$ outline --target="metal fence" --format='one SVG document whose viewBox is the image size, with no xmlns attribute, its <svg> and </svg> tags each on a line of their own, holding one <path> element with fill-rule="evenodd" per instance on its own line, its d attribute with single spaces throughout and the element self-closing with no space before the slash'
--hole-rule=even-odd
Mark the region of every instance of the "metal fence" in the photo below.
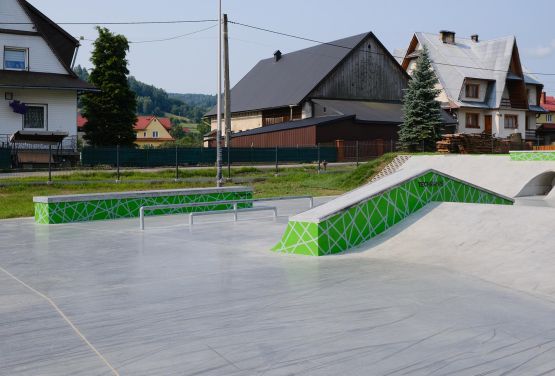
<svg viewBox="0 0 555 376">
<path fill-rule="evenodd" d="M 10 169 L 11 167 L 11 149 L 8 147 L 0 147 L 0 170 Z"/>
<path fill-rule="evenodd" d="M 216 148 L 171 148 L 149 149 L 127 148 L 95 148 L 85 147 L 81 153 L 81 162 L 83 166 L 97 166 L 102 165 L 128 167 L 158 167 L 180 165 L 213 165 L 216 161 Z M 317 146 L 315 147 L 275 148 L 223 148 L 222 152 L 223 164 L 229 164 L 286 163 L 296 162 L 301 163 L 306 163 L 322 161 L 333 162 L 337 161 L 337 151 L 336 147 Z"/>
</svg>

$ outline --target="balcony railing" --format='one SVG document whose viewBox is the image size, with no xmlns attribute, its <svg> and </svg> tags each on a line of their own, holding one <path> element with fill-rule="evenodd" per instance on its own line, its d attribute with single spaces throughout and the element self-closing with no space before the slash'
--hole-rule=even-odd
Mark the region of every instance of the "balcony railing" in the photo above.
<svg viewBox="0 0 555 376">
<path fill-rule="evenodd" d="M 526 103 L 526 101 L 520 100 L 513 100 L 505 98 L 501 99 L 500 107 L 503 108 L 512 108 L 525 109 L 527 108 Z"/>
<path fill-rule="evenodd" d="M 60 146 L 60 152 L 77 152 L 77 135 L 65 137 Z M 48 146 L 43 144 L 27 143 L 17 143 L 17 149 L 22 150 L 44 150 L 48 149 Z M 10 140 L 11 134 L 0 134 L 0 147 L 9 147 L 13 146 Z M 57 149 L 57 146 L 52 148 Z"/>
</svg>

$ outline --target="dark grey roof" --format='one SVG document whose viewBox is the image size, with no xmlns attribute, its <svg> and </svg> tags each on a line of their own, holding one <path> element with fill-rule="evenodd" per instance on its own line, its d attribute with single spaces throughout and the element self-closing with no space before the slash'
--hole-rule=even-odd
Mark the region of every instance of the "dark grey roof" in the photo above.
<svg viewBox="0 0 555 376">
<path fill-rule="evenodd" d="M 313 99 L 313 103 L 326 107 L 328 111 L 333 110 L 339 115 L 355 115 L 358 121 L 388 124 L 386 123 L 401 124 L 403 121 L 402 103 L 388 103 L 380 102 L 358 101 L 339 100 Z M 442 117 L 444 124 L 455 124 L 458 122 L 450 116 L 446 111 L 442 110 Z"/>
<path fill-rule="evenodd" d="M 273 132 L 305 127 L 317 125 L 322 125 L 334 123 L 338 121 L 349 119 L 354 119 L 354 115 L 349 115 L 345 116 L 341 115 L 339 116 L 329 116 L 314 118 L 308 118 L 300 120 L 285 122 L 273 125 L 255 128 L 250 130 L 239 132 L 234 133 L 231 137 L 238 137 L 263 133 Z"/>
<path fill-rule="evenodd" d="M 72 36 L 27 1 L 25 0 L 18 0 L 19 3 L 34 24 L 36 29 L 42 36 L 64 66 L 69 74 L 73 74 L 71 66 L 76 49 L 79 45 L 79 41 Z"/>
<path fill-rule="evenodd" d="M 48 73 L 21 71 L 0 70 L 0 87 L 9 88 L 43 88 L 69 90 L 86 91 L 97 91 L 97 89 L 92 85 L 72 75 L 68 75 Z"/>
<path fill-rule="evenodd" d="M 238 112 L 273 108 L 299 104 L 348 54 L 371 33 L 364 33 L 346 38 L 285 54 L 276 62 L 273 57 L 262 60 L 233 87 L 231 93 L 231 112 Z M 216 115 L 216 110 L 214 108 L 205 115 Z M 343 46 L 347 48 L 336 47 L 337 45 Z"/>
<path fill-rule="evenodd" d="M 529 107 L 529 111 L 533 112 L 542 113 L 549 113 L 549 111 L 540 106 L 536 105 L 530 105 Z"/>
</svg>

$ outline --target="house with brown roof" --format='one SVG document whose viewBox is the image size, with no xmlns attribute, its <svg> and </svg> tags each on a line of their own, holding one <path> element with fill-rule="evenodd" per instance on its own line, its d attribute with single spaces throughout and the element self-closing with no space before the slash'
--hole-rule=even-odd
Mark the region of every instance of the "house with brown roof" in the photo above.
<svg viewBox="0 0 555 376">
<path fill-rule="evenodd" d="M 77 131 L 75 126 L 77 109 L 77 98 L 80 93 L 87 91 L 96 91 L 93 86 L 79 79 L 72 70 L 79 44 L 77 40 L 33 6 L 24 0 L 2 0 L 0 8 L 0 97 L 0 142 L 14 141 L 14 134 L 48 138 L 53 135 L 64 138 L 63 146 L 72 149 L 76 147 Z"/>
<path fill-rule="evenodd" d="M 157 117 L 153 115 L 146 116 L 137 116 L 137 121 L 134 126 L 134 129 L 136 133 L 136 139 L 135 144 L 141 147 L 156 147 L 161 145 L 166 142 L 174 141 L 174 139 L 169 132 L 172 127 L 171 120 L 165 117 Z M 78 113 L 77 122 L 77 127 L 80 140 L 84 134 L 83 128 L 87 121 L 88 120 Z"/>
</svg>

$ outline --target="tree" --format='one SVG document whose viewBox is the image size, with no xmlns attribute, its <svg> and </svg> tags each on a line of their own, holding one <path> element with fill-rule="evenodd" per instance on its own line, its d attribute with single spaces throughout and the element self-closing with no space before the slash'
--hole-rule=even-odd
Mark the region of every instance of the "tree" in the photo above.
<svg viewBox="0 0 555 376">
<path fill-rule="evenodd" d="M 430 149 L 435 148 L 435 142 L 441 138 L 442 126 L 441 109 L 440 104 L 436 99 L 440 92 L 436 87 L 438 80 L 433 71 L 427 49 L 424 48 L 417 59 L 416 66 L 411 79 L 408 85 L 408 89 L 403 100 L 403 107 L 404 119 L 399 131 L 399 140 L 403 147 L 410 150 L 415 150 L 419 145 L 424 145 L 424 149 Z"/>
<path fill-rule="evenodd" d="M 86 68 L 82 67 L 81 65 L 77 65 L 74 69 L 75 74 L 81 79 L 85 81 L 88 81 L 89 79 L 89 73 Z"/>
<path fill-rule="evenodd" d="M 135 95 L 130 89 L 127 78 L 129 71 L 126 56 L 129 49 L 129 44 L 125 36 L 112 33 L 106 28 L 97 27 L 99 35 L 94 44 L 91 60 L 94 66 L 89 75 L 89 81 L 102 91 L 98 93 L 90 93 L 83 96 L 82 101 L 83 105 L 82 114 L 89 121 L 84 125 L 85 139 L 91 146 L 112 146 L 117 144 L 124 146 L 133 146 L 136 136 L 133 127 L 137 120 L 135 113 L 137 105 Z"/>
</svg>

